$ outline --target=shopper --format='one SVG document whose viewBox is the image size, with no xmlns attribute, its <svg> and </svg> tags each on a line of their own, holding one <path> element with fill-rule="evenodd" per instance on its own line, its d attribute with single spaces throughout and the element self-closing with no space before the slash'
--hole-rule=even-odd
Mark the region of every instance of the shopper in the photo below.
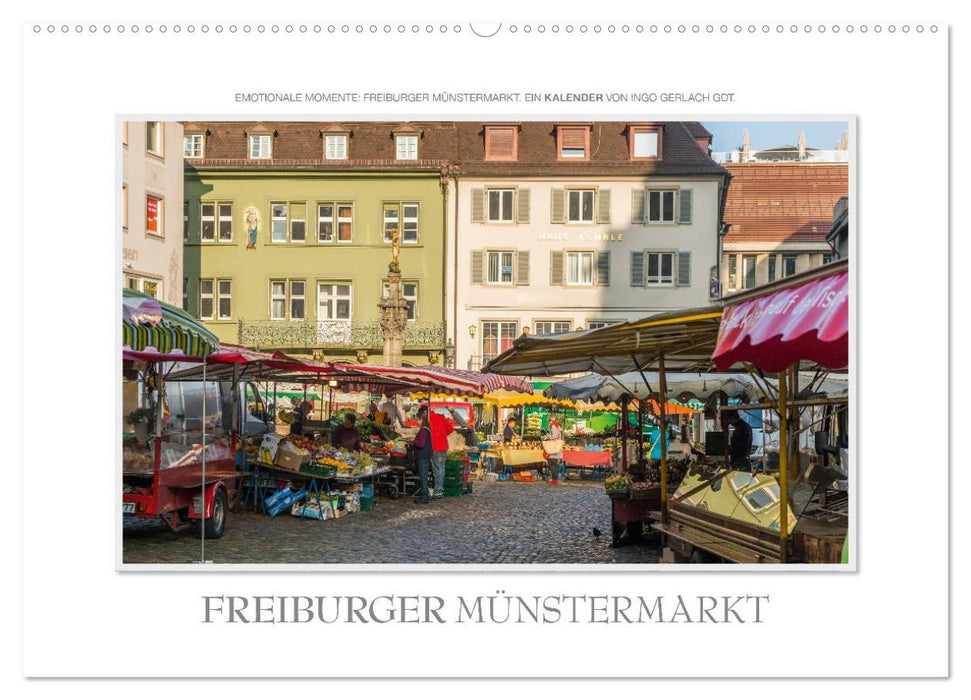
<svg viewBox="0 0 971 700">
<path fill-rule="evenodd" d="M 397 405 L 392 397 L 389 396 L 377 407 L 378 411 L 384 414 L 383 424 L 391 426 L 393 428 L 399 428 L 404 426 L 405 422 L 405 418 L 401 410 Z"/>
<path fill-rule="evenodd" d="M 508 444 L 513 442 L 516 436 L 516 428 L 515 430 L 516 421 L 515 417 L 510 417 L 508 420 L 503 432 L 503 442 Z"/>
<path fill-rule="evenodd" d="M 558 444 L 558 450 L 548 452 L 548 469 L 549 473 L 548 478 L 549 483 L 554 484 L 558 484 L 558 476 L 563 457 L 563 432 L 557 416 L 552 416 L 549 423 L 549 427 L 547 439 L 551 447 L 555 448 Z"/>
<path fill-rule="evenodd" d="M 428 408 L 423 406 L 418 410 L 418 419 L 420 423 L 419 431 L 412 442 L 413 454 L 418 464 L 420 483 L 420 491 L 415 500 L 420 503 L 425 504 L 429 503 L 429 487 L 428 480 L 432 456 L 432 438 L 428 415 Z"/>
<path fill-rule="evenodd" d="M 753 440 L 752 430 L 748 423 L 742 419 L 737 410 L 731 410 L 726 412 L 724 417 L 728 425 L 732 426 L 733 430 L 730 442 L 729 453 L 730 464 L 732 469 L 740 471 L 751 471 L 751 465 L 750 458 Z"/>
<path fill-rule="evenodd" d="M 290 434 L 295 435 L 304 435 L 305 425 L 312 410 L 312 404 L 306 400 L 299 404 L 294 413 L 294 421 L 290 428 Z"/>
<path fill-rule="evenodd" d="M 449 446 L 448 437 L 454 430 L 453 424 L 447 417 L 436 411 L 429 411 L 428 416 L 432 439 L 432 465 L 434 477 L 434 487 L 433 498 L 439 498 L 444 496 L 445 462 Z"/>
<path fill-rule="evenodd" d="M 344 420 L 342 424 L 333 430 L 331 434 L 331 442 L 333 446 L 342 448 L 348 450 L 356 451 L 362 449 L 362 438 L 356 427 L 357 416 L 354 412 L 348 411 L 344 416 Z"/>
</svg>

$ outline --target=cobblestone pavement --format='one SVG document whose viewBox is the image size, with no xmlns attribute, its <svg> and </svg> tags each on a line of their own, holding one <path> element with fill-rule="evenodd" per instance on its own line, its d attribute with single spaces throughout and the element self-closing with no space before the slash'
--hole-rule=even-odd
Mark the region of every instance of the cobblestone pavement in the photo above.
<svg viewBox="0 0 971 700">
<path fill-rule="evenodd" d="M 282 514 L 274 518 L 254 513 L 230 514 L 224 537 L 206 542 L 206 558 L 218 564 L 285 563 L 573 563 L 577 564 L 654 563 L 659 559 L 659 547 L 648 544 L 635 544 L 610 548 L 610 503 L 601 482 L 569 481 L 554 485 L 543 483 L 475 482 L 472 494 L 432 501 L 422 506 L 407 498 L 393 500 L 377 496 L 373 511 L 321 522 Z M 158 521 L 140 521 L 126 517 L 123 542 L 125 563 L 188 563 L 199 559 L 199 540 L 187 533 L 171 533 Z"/>
</svg>

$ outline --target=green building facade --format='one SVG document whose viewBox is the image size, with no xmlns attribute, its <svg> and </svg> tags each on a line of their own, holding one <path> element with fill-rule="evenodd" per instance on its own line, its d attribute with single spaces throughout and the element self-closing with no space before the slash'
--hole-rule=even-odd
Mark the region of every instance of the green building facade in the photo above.
<svg viewBox="0 0 971 700">
<path fill-rule="evenodd" d="M 409 302 L 409 321 L 404 340 L 404 362 L 417 365 L 443 363 L 446 345 L 444 268 L 446 237 L 446 200 L 437 164 L 375 168 L 329 167 L 325 164 L 286 166 L 277 161 L 253 164 L 241 159 L 201 160 L 195 163 L 187 159 L 184 193 L 184 304 L 225 342 L 331 360 L 381 364 L 383 343 L 378 308 L 391 255 L 390 230 L 399 229 L 400 259 L 405 295 Z"/>
</svg>

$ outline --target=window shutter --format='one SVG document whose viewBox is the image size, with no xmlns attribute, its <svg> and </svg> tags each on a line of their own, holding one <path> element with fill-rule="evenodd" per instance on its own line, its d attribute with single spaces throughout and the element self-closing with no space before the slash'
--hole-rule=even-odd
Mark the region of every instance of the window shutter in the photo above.
<svg viewBox="0 0 971 700">
<path fill-rule="evenodd" d="M 597 222 L 601 224 L 610 224 L 611 189 L 599 189 Z"/>
<path fill-rule="evenodd" d="M 630 281 L 630 285 L 634 287 L 642 287 L 645 285 L 644 272 L 644 253 L 641 251 L 632 251 L 631 256 Z"/>
<path fill-rule="evenodd" d="M 472 198 L 471 205 L 471 215 L 473 223 L 482 223 L 484 220 L 485 198 L 485 190 L 482 188 L 473 188 L 471 194 Z"/>
<path fill-rule="evenodd" d="M 597 255 L 597 286 L 609 286 L 610 282 L 610 252 L 599 252 Z"/>
<path fill-rule="evenodd" d="M 489 150 L 488 157 L 493 158 L 512 159 L 515 154 L 515 129 L 512 127 L 488 127 L 488 134 Z"/>
<path fill-rule="evenodd" d="M 681 189 L 679 196 L 680 200 L 679 223 L 682 224 L 692 224 L 692 198 L 693 191 L 690 189 Z"/>
<path fill-rule="evenodd" d="M 565 149 L 582 149 L 586 147 L 586 139 L 587 127 L 561 127 L 562 131 L 561 136 L 561 146 Z"/>
<path fill-rule="evenodd" d="M 529 285 L 529 250 L 517 251 L 516 284 L 520 286 Z"/>
<path fill-rule="evenodd" d="M 472 250 L 471 271 L 471 284 L 483 284 L 483 251 L 479 250 Z"/>
<path fill-rule="evenodd" d="M 551 192 L 551 223 L 565 223 L 565 189 L 553 189 Z"/>
<path fill-rule="evenodd" d="M 530 211 L 530 189 L 518 189 L 517 194 L 517 223 L 529 223 Z"/>
<path fill-rule="evenodd" d="M 632 191 L 631 218 L 632 223 L 645 223 L 645 191 L 641 189 Z"/>
<path fill-rule="evenodd" d="M 551 251 L 551 261 L 550 284 L 554 286 L 562 286 L 564 282 L 563 267 L 563 251 Z"/>
<path fill-rule="evenodd" d="M 677 286 L 690 286 L 691 282 L 690 275 L 691 270 L 690 259 L 690 252 L 679 252 L 677 255 L 677 261 L 678 265 L 677 270 Z"/>
<path fill-rule="evenodd" d="M 759 285 L 764 284 L 768 282 L 768 255 L 757 255 L 756 260 L 756 284 Z"/>
</svg>

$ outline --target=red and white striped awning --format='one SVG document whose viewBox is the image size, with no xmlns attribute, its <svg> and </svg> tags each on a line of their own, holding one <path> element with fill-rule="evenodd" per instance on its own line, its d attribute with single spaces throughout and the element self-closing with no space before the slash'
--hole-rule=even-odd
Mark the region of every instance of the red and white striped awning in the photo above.
<svg viewBox="0 0 971 700">
<path fill-rule="evenodd" d="M 371 374 L 412 384 L 411 392 L 416 389 L 454 395 L 481 396 L 495 390 L 502 389 L 532 393 L 532 386 L 520 378 L 489 374 L 480 372 L 460 370 L 432 366 L 416 367 L 388 367 L 372 365 L 359 365 L 336 364 L 333 366 L 340 372 L 357 372 L 363 375 Z"/>
</svg>

